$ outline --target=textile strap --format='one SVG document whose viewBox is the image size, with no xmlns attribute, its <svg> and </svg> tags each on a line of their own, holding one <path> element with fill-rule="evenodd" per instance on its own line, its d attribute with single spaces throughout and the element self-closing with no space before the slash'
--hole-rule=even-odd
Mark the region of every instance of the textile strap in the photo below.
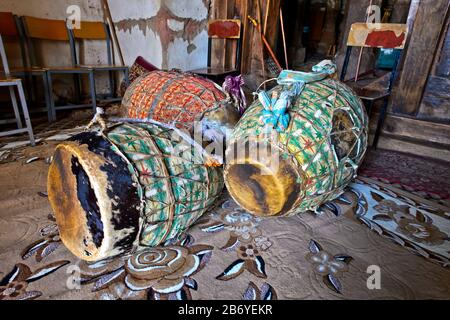
<svg viewBox="0 0 450 320">
<path fill-rule="evenodd" d="M 331 60 L 325 60 L 312 67 L 312 73 L 288 70 L 283 70 L 276 80 L 278 84 L 282 86 L 281 94 L 278 95 L 278 91 L 272 91 L 270 99 L 267 91 L 262 91 L 258 92 L 258 98 L 264 108 L 261 118 L 264 124 L 270 124 L 279 132 L 286 130 L 289 124 L 290 117 L 287 111 L 289 107 L 302 92 L 306 84 L 309 83 L 323 80 L 336 72 L 336 66 Z"/>
<path fill-rule="evenodd" d="M 223 91 L 230 95 L 234 102 L 241 115 L 243 114 L 246 106 L 246 100 L 245 95 L 242 88 L 245 85 L 244 80 L 241 75 L 236 76 L 227 76 L 222 86 Z"/>
</svg>

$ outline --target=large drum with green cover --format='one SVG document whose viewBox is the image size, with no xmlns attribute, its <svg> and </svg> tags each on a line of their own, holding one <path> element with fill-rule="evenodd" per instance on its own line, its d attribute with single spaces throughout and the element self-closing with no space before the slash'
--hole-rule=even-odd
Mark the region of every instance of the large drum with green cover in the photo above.
<svg viewBox="0 0 450 320">
<path fill-rule="evenodd" d="M 177 134 L 177 130 L 153 124 L 135 123 L 136 124 L 123 123 L 114 125 L 103 134 L 92 132 L 82 133 L 58 145 L 54 154 L 48 177 L 48 193 L 50 202 L 55 214 L 62 241 L 71 252 L 80 258 L 89 261 L 96 261 L 131 251 L 140 246 L 155 246 L 178 236 L 199 218 L 214 202 L 220 194 L 223 187 L 223 177 L 221 168 L 205 166 L 202 153 L 192 147 L 192 141 Z"/>
<path fill-rule="evenodd" d="M 249 108 L 236 126 L 226 153 L 227 163 L 224 172 L 225 183 L 232 197 L 245 209 L 255 214 L 264 216 L 291 215 L 309 210 L 315 210 L 322 204 L 339 196 L 345 187 L 356 174 L 356 170 L 363 158 L 367 147 L 368 131 L 368 119 L 363 104 L 350 88 L 340 82 L 330 78 L 304 83 L 300 94 L 294 99 L 287 111 L 286 127 L 282 130 L 277 130 L 271 125 L 265 124 L 262 120 L 267 112 L 260 101 L 255 101 Z M 277 86 L 270 93 L 274 97 L 280 96 L 283 86 Z M 287 74 L 287 79 L 292 75 Z"/>
</svg>

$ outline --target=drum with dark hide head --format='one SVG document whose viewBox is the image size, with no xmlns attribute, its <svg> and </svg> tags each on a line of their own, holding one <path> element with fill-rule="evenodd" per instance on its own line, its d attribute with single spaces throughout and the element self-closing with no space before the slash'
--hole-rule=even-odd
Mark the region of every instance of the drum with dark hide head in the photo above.
<svg viewBox="0 0 450 320">
<path fill-rule="evenodd" d="M 191 142 L 176 134 L 176 129 L 172 130 L 153 124 L 137 124 L 121 123 L 113 126 L 103 134 L 96 132 L 88 132 L 82 133 L 58 145 L 55 152 L 48 176 L 48 196 L 56 218 L 62 241 L 71 252 L 83 260 L 96 261 L 132 251 L 139 246 L 155 246 L 177 237 L 199 218 L 213 203 L 220 194 L 223 187 L 223 180 L 221 168 L 205 166 L 203 155 L 198 152 L 190 152 Z"/>
</svg>

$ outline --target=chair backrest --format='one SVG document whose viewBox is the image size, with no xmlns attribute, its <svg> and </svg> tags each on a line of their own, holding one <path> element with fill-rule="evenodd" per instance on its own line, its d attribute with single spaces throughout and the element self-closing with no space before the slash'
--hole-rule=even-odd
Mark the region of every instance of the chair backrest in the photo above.
<svg viewBox="0 0 450 320">
<path fill-rule="evenodd" d="M 347 42 L 347 46 L 369 47 L 373 48 L 394 49 L 403 49 L 404 47 L 407 35 L 407 24 L 379 23 L 353 23 L 351 26 Z"/>
<path fill-rule="evenodd" d="M 92 40 L 108 40 L 108 33 L 107 28 L 105 23 L 101 22 L 95 22 L 81 21 L 79 29 L 71 29 L 73 33 L 75 39 Z"/>
<path fill-rule="evenodd" d="M 4 73 L 7 79 L 10 75 L 10 72 L 8 63 L 4 46 L 2 36 L 0 33 L 0 55 Z"/>
<path fill-rule="evenodd" d="M 209 21 L 208 26 L 208 33 L 209 37 L 214 38 L 227 39 L 231 38 L 232 39 L 240 39 L 241 21 L 237 19 L 218 19 Z"/>
<path fill-rule="evenodd" d="M 24 32 L 24 37 L 26 41 L 28 49 L 29 60 L 32 67 L 36 66 L 43 67 L 38 65 L 34 47 L 32 39 L 43 40 L 58 41 L 65 42 L 69 43 L 69 36 L 67 31 L 66 22 L 63 20 L 58 20 L 37 18 L 29 16 L 22 16 L 20 20 Z"/>
<path fill-rule="evenodd" d="M 23 34 L 22 30 L 20 26 L 20 22 L 19 18 L 10 12 L 0 12 L 0 35 L 1 35 L 8 40 L 18 41 L 20 46 L 21 53 L 22 59 L 22 63 L 25 68 L 29 65 L 27 60 L 25 47 Z"/>
<path fill-rule="evenodd" d="M 107 52 L 108 64 L 112 64 L 113 56 L 113 51 L 111 43 L 110 31 L 108 25 L 102 22 L 82 21 L 80 24 L 80 28 L 69 28 L 68 30 L 70 38 L 71 50 L 72 54 L 72 58 L 74 65 L 79 64 L 75 43 L 76 40 L 105 40 L 107 47 Z"/>
<path fill-rule="evenodd" d="M 19 33 L 14 16 L 11 12 L 0 12 L 0 35 L 14 37 L 18 37 Z"/>
<path fill-rule="evenodd" d="M 340 79 L 344 81 L 351 55 L 352 47 L 360 47 L 384 49 L 390 49 L 395 52 L 392 56 L 393 60 L 390 64 L 392 65 L 392 72 L 389 84 L 389 89 L 391 88 L 400 56 L 399 51 L 404 49 L 408 31 L 407 24 L 379 23 L 355 23 L 351 25 L 347 41 L 347 49 L 341 74 Z"/>
<path fill-rule="evenodd" d="M 64 20 L 60 20 L 44 19 L 27 16 L 23 16 L 22 20 L 24 24 L 26 35 L 29 38 L 39 39 L 43 40 L 66 41 L 70 40 L 66 28 L 66 23 Z"/>
<path fill-rule="evenodd" d="M 212 66 L 211 65 L 211 59 L 212 39 L 232 39 L 237 40 L 236 53 L 236 63 L 235 68 L 238 69 L 240 68 L 240 59 L 241 43 L 242 33 L 241 20 L 237 19 L 217 19 L 215 20 L 210 20 L 208 23 L 208 35 L 209 39 L 208 44 L 208 67 Z"/>
</svg>

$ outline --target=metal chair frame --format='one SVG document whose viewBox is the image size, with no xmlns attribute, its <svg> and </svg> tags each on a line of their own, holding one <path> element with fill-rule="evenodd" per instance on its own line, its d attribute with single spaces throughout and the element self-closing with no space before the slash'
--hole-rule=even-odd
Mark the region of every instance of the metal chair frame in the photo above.
<svg viewBox="0 0 450 320">
<path fill-rule="evenodd" d="M 86 37 L 77 37 L 72 28 L 68 28 L 69 38 L 71 48 L 72 60 L 73 65 L 77 67 L 84 68 L 92 69 L 94 73 L 99 72 L 109 72 L 109 84 L 110 92 L 109 96 L 101 100 L 109 102 L 116 101 L 121 101 L 123 97 L 116 97 L 116 81 L 113 73 L 118 71 L 122 71 L 124 73 L 124 77 L 127 84 L 129 83 L 129 68 L 126 66 L 114 66 L 114 55 L 112 43 L 110 30 L 108 25 L 102 22 L 97 22 L 103 25 L 107 50 L 107 61 L 108 65 L 104 66 L 98 66 L 94 65 L 86 66 L 80 64 L 79 58 L 77 53 L 76 44 L 77 41 L 88 40 L 93 39 Z"/>
<path fill-rule="evenodd" d="M 398 64 L 402 54 L 396 54 L 396 55 L 390 77 L 388 83 L 387 89 L 385 93 L 381 93 L 377 96 L 373 97 L 361 95 L 359 95 L 360 99 L 368 102 L 367 112 L 369 117 L 373 108 L 374 103 L 379 100 L 383 100 L 378 121 L 372 145 L 375 150 L 377 147 L 382 127 L 386 117 L 387 109 L 394 81 L 396 77 Z M 349 39 L 347 43 L 347 48 L 342 70 L 340 77 L 340 80 L 344 82 L 348 67 L 353 47 L 357 47 L 382 48 L 387 48 L 382 46 L 372 46 L 355 43 L 355 39 L 350 39 L 354 30 L 358 29 L 358 25 L 363 25 L 359 23 L 353 24 L 349 35 Z M 375 69 L 360 75 L 358 76 L 363 76 L 374 71 Z M 404 43 L 396 49 L 403 50 Z M 346 82 L 348 83 L 355 79 L 351 79 Z M 377 24 L 380 26 L 389 24 Z M 406 39 L 406 32 L 405 37 Z"/>
<path fill-rule="evenodd" d="M 97 107 L 94 72 L 91 68 L 81 68 L 73 66 L 68 67 L 40 67 L 45 70 L 46 83 L 48 96 L 48 104 L 47 106 L 48 118 L 50 122 L 56 121 L 56 111 L 63 110 L 86 108 L 91 107 L 95 113 L 96 107 Z M 56 106 L 53 96 L 53 76 L 59 74 L 69 74 L 74 75 L 75 88 L 78 99 L 81 95 L 81 93 L 79 76 L 84 74 L 88 76 L 89 82 L 89 90 L 92 103 L 86 104 Z M 29 60 L 32 68 L 37 65 L 38 65 L 33 44 L 33 38 L 30 34 L 26 21 L 26 17 L 22 16 L 21 19 L 21 23 L 24 33 L 24 38 L 27 44 Z M 39 40 L 46 39 L 44 38 L 36 38 Z M 67 35 L 67 39 L 69 39 L 69 35 Z"/>
<path fill-rule="evenodd" d="M 43 110 L 47 110 L 50 103 L 48 91 L 47 78 L 46 70 L 39 68 L 30 68 L 29 66 L 25 43 L 24 38 L 24 32 L 21 23 L 20 19 L 18 16 L 8 12 L 1 12 L 4 14 L 11 16 L 14 20 L 15 30 L 7 35 L 17 39 L 19 43 L 21 52 L 22 62 L 23 67 L 15 69 L 9 69 L 11 75 L 17 77 L 24 78 L 25 82 L 25 90 L 27 94 L 29 103 L 33 105 L 36 96 L 34 82 L 34 78 L 37 77 L 42 79 L 44 88 L 44 98 L 47 109 Z"/>
<path fill-rule="evenodd" d="M 241 63 L 241 52 L 243 31 L 243 27 L 239 19 L 218 19 L 209 21 L 208 28 L 208 46 L 207 67 L 188 71 L 214 80 L 223 80 L 222 78 L 228 75 L 232 75 L 240 73 Z M 211 64 L 212 56 L 212 49 L 213 39 L 237 40 L 235 55 L 235 66 L 229 70 L 219 70 L 216 72 L 208 72 L 212 70 Z M 239 36 L 235 37 L 236 36 L 230 37 L 226 36 L 224 37 L 212 36 L 209 31 L 210 25 L 217 21 L 239 21 Z"/>
<path fill-rule="evenodd" d="M 27 132 L 29 136 L 30 143 L 33 147 L 35 145 L 35 141 L 31 123 L 27 105 L 21 79 L 11 78 L 10 73 L 9 67 L 3 42 L 2 36 L 0 34 L 0 54 L 3 66 L 5 77 L 5 79 L 0 80 L 0 87 L 9 87 L 9 90 L 14 111 L 15 117 L 15 121 L 17 125 L 18 129 L 0 132 L 0 137 L 12 135 Z M 17 99 L 15 94 L 14 87 L 17 87 L 18 92 L 22 110 L 24 117 L 26 126 L 24 129 L 18 106 Z"/>
</svg>

